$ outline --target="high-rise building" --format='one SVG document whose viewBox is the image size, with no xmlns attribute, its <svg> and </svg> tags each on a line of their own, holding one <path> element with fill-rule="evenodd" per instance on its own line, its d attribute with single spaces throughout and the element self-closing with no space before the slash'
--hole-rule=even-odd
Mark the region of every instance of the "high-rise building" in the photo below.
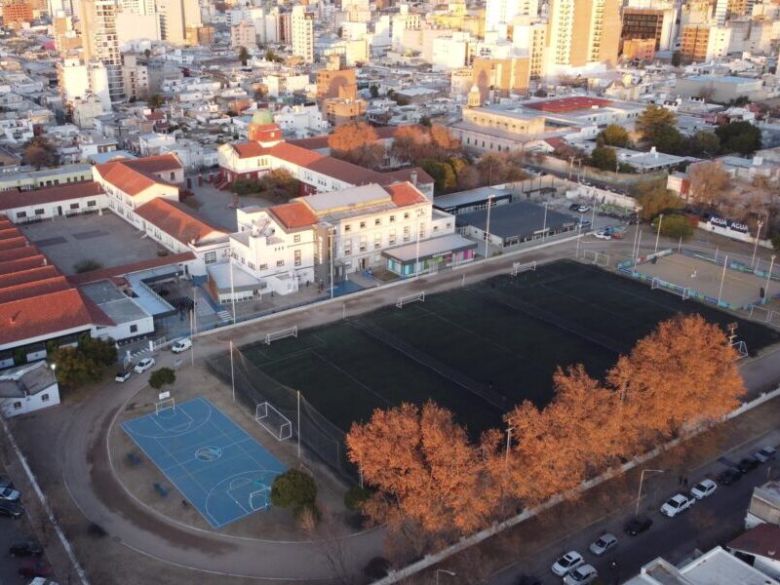
<svg viewBox="0 0 780 585">
<path fill-rule="evenodd" d="M 716 26 L 724 26 L 728 15 L 728 11 L 730 0 L 715 0 L 714 13 L 713 13 Z"/>
<path fill-rule="evenodd" d="M 119 7 L 117 0 L 81 0 L 80 4 L 81 16 L 80 24 L 81 28 L 84 60 L 88 63 L 93 60 L 102 63 L 105 67 L 107 73 L 109 93 L 112 101 L 124 98 L 124 87 L 121 68 L 121 57 L 116 27 L 116 18 Z"/>
<path fill-rule="evenodd" d="M 72 105 L 78 100 L 83 100 L 89 95 L 94 95 L 101 103 L 105 111 L 109 111 L 111 107 L 111 98 L 109 88 L 109 80 L 107 68 L 100 62 L 85 63 L 78 58 L 72 57 L 64 59 L 57 64 L 58 83 L 63 100 L 67 103 Z"/>
<path fill-rule="evenodd" d="M 527 16 L 534 17 L 538 15 L 539 8 L 539 4 L 538 0 L 487 0 L 485 10 L 485 31 L 494 31 L 499 30 L 500 25 L 508 25 L 518 16 Z"/>
<path fill-rule="evenodd" d="M 71 51 L 81 47 L 81 40 L 73 28 L 72 23 L 72 18 L 68 16 L 61 10 L 53 19 L 53 24 L 55 48 L 61 55 L 65 55 Z"/>
<path fill-rule="evenodd" d="M 142 100 L 147 98 L 149 94 L 149 82 L 148 67 L 139 62 L 137 55 L 130 53 L 125 53 L 123 56 L 123 80 L 125 93 L 128 99 Z"/>
<path fill-rule="evenodd" d="M 551 0 L 549 4 L 547 41 L 548 53 L 548 74 L 573 68 L 579 68 L 600 63 L 611 66 L 617 62 L 620 34 L 620 0 Z"/>
<path fill-rule="evenodd" d="M 655 39 L 655 50 L 668 50 L 672 47 L 675 13 L 673 9 L 635 8 L 626 6 L 623 11 L 621 35 L 621 41 Z"/>
<path fill-rule="evenodd" d="M 161 39 L 171 44 L 180 46 L 187 44 L 187 29 L 202 26 L 200 8 L 198 0 L 156 0 L 156 8 L 159 15 Z"/>
<path fill-rule="evenodd" d="M 293 55 L 303 58 L 305 63 L 313 63 L 314 59 L 314 26 L 313 15 L 307 12 L 305 6 L 299 5 L 293 7 L 291 15 L 291 43 Z"/>
<path fill-rule="evenodd" d="M 317 99 L 336 98 L 349 99 L 353 100 L 357 98 L 357 91 L 356 72 L 354 68 L 348 67 L 342 67 L 342 59 L 337 55 L 333 55 L 329 58 L 327 66 L 317 72 Z"/>
<path fill-rule="evenodd" d="M 250 49 L 256 45 L 256 30 L 253 23 L 246 21 L 240 21 L 239 23 L 231 27 L 231 48 L 235 49 L 242 48 Z"/>
<path fill-rule="evenodd" d="M 701 25 L 689 25 L 682 27 L 680 38 L 680 52 L 682 60 L 688 62 L 700 62 L 706 60 L 711 26 Z"/>
</svg>

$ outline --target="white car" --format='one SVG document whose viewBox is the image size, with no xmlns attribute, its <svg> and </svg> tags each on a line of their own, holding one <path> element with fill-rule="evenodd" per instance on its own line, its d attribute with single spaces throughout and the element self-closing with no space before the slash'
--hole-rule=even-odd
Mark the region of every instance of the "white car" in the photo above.
<svg viewBox="0 0 780 585">
<path fill-rule="evenodd" d="M 610 234 L 603 230 L 598 230 L 600 231 L 595 232 L 594 236 L 598 239 L 609 240 L 613 239 L 612 238 Z"/>
<path fill-rule="evenodd" d="M 776 456 L 776 448 L 769 446 L 765 446 L 758 451 L 752 456 L 756 459 L 761 463 L 766 463 L 767 461 L 774 460 Z"/>
<path fill-rule="evenodd" d="M 616 546 L 618 541 L 614 535 L 610 533 L 605 533 L 589 546 L 589 550 L 596 556 L 601 556 Z"/>
<path fill-rule="evenodd" d="M 119 383 L 123 383 L 127 381 L 131 376 L 133 371 L 129 370 L 124 370 L 126 371 L 118 371 L 115 377 L 115 381 Z"/>
<path fill-rule="evenodd" d="M 551 569 L 554 574 L 561 577 L 565 576 L 571 571 L 575 569 L 584 563 L 582 555 L 575 551 L 570 551 L 561 557 L 552 565 Z"/>
<path fill-rule="evenodd" d="M 152 368 L 155 364 L 155 360 L 152 358 L 144 358 L 135 365 L 134 370 L 136 373 L 140 374 Z"/>
<path fill-rule="evenodd" d="M 597 579 L 598 575 L 597 570 L 592 565 L 584 564 L 571 571 L 570 573 L 563 578 L 563 583 L 566 585 L 586 585 L 591 583 Z"/>
<path fill-rule="evenodd" d="M 701 500 L 712 495 L 717 488 L 716 482 L 710 479 L 704 479 L 693 487 L 691 490 L 691 495 L 697 500 Z"/>
<path fill-rule="evenodd" d="M 175 353 L 180 353 L 186 351 L 192 347 L 192 342 L 190 338 L 185 338 L 177 341 L 171 346 L 171 351 Z"/>
<path fill-rule="evenodd" d="M 672 518 L 689 509 L 696 501 L 693 497 L 689 497 L 681 493 L 678 493 L 671 498 L 661 507 L 660 512 L 666 516 Z"/>
<path fill-rule="evenodd" d="M 16 490 L 9 487 L 0 490 L 0 500 L 12 502 L 18 502 L 20 498 L 20 492 Z"/>
</svg>

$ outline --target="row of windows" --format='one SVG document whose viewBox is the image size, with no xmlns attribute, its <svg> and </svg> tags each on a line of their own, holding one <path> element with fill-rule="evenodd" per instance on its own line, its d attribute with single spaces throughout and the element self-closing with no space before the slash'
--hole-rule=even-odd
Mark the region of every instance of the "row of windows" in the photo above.
<svg viewBox="0 0 780 585">
<path fill-rule="evenodd" d="M 13 402 L 12 406 L 14 410 L 19 410 L 23 407 L 23 403 L 20 401 L 17 401 Z M 41 395 L 41 402 L 47 402 L 51 399 L 48 393 Z"/>
<path fill-rule="evenodd" d="M 352 231 L 352 224 L 344 224 L 344 231 L 348 232 Z M 368 222 L 364 221 L 359 221 L 359 229 L 365 229 Z M 374 226 L 378 226 L 382 225 L 382 219 L 377 217 L 374 221 Z M 393 223 L 397 220 L 395 215 L 390 215 L 388 219 L 388 223 Z M 405 212 L 402 219 L 409 219 L 410 215 L 409 212 Z"/>
<path fill-rule="evenodd" d="M 41 216 L 45 214 L 45 208 L 38 208 L 34 210 L 34 216 Z M 16 217 L 20 219 L 28 217 L 27 212 L 23 211 L 16 212 Z M 73 203 L 69 205 L 69 210 L 76 210 L 80 209 L 80 203 Z M 91 200 L 87 202 L 87 208 L 96 207 L 97 201 Z"/>
</svg>

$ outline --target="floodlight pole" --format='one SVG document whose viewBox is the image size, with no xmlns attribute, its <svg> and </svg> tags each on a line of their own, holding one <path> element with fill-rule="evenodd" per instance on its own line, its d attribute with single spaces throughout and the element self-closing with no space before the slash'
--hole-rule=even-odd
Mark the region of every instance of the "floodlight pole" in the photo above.
<svg viewBox="0 0 780 585">
<path fill-rule="evenodd" d="M 232 397 L 234 403 L 235 401 L 235 389 L 234 368 L 233 347 L 233 343 L 232 338 L 229 342 L 230 354 L 231 379 Z"/>
<path fill-rule="evenodd" d="M 417 231 L 416 237 L 415 252 L 415 264 L 414 277 L 418 278 L 421 272 L 420 267 L 420 226 L 419 221 L 416 225 Z"/>
<path fill-rule="evenodd" d="M 493 197 L 492 195 L 488 197 L 487 212 L 486 224 L 485 241 L 485 247 L 484 256 L 486 260 L 488 258 L 488 254 L 490 231 L 491 208 L 492 208 Z"/>
<path fill-rule="evenodd" d="M 776 257 L 775 255 L 771 255 L 770 264 L 769 269 L 767 273 L 767 278 L 766 283 L 764 289 L 764 293 L 763 304 L 767 304 L 769 297 L 769 286 L 771 282 L 771 278 L 774 264 Z"/>
<path fill-rule="evenodd" d="M 233 324 L 237 323 L 236 322 L 235 293 L 234 283 L 233 260 L 232 253 L 229 259 L 230 271 L 231 300 L 231 303 L 233 320 Z"/>
<path fill-rule="evenodd" d="M 546 226 L 548 209 L 549 202 L 545 202 L 544 205 L 543 229 L 542 237 L 543 241 L 546 237 L 547 226 L 546 228 Z"/>
<path fill-rule="evenodd" d="M 664 215 L 660 213 L 659 218 L 655 246 L 654 253 L 657 253 L 659 244 L 661 227 Z"/>
<path fill-rule="evenodd" d="M 301 431 L 300 433 L 301 425 L 301 406 L 300 408 L 301 395 L 299 389 L 297 392 L 297 455 L 300 460 L 301 456 Z"/>
<path fill-rule="evenodd" d="M 643 484 L 644 480 L 645 473 L 664 473 L 666 470 L 650 469 L 643 469 L 641 472 L 635 508 L 635 517 L 638 517 L 639 513 L 639 509 Z"/>
<path fill-rule="evenodd" d="M 761 229 L 763 226 L 763 221 L 758 219 L 757 225 L 757 229 L 755 239 L 753 252 L 751 262 L 751 267 L 754 271 L 756 267 L 755 263 L 757 253 L 757 249 L 759 242 Z"/>
<path fill-rule="evenodd" d="M 191 360 L 191 366 L 195 367 L 194 366 L 194 329 L 195 309 L 193 304 L 193 307 L 190 311 L 190 339 L 192 346 L 190 350 Z"/>
<path fill-rule="evenodd" d="M 728 255 L 724 256 L 724 260 L 718 295 L 718 305 L 720 305 L 724 284 L 726 272 L 728 261 Z"/>
<path fill-rule="evenodd" d="M 634 266 L 636 266 L 636 259 L 638 255 L 638 244 L 640 229 L 639 222 L 636 225 L 635 235 L 632 250 L 632 257 Z"/>
</svg>

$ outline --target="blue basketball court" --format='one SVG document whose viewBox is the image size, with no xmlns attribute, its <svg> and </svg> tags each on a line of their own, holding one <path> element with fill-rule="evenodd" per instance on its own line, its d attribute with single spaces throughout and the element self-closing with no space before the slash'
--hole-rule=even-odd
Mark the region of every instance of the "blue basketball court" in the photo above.
<svg viewBox="0 0 780 585">
<path fill-rule="evenodd" d="M 214 528 L 219 528 L 269 506 L 271 484 L 276 476 L 285 471 L 285 467 L 252 437 L 205 398 L 201 397 L 122 423 L 122 427 L 168 479 Z"/>
</svg>

